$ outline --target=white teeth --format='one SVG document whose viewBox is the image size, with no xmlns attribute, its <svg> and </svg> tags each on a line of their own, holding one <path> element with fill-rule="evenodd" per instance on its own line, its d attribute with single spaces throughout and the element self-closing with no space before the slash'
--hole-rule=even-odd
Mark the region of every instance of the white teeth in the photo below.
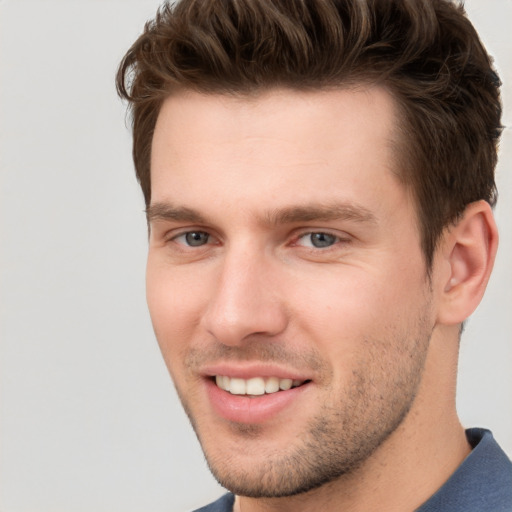
<svg viewBox="0 0 512 512">
<path fill-rule="evenodd" d="M 268 393 L 274 393 L 278 391 L 279 391 L 279 379 L 276 377 L 271 377 L 266 380 L 265 385 L 265 392 Z"/>
<path fill-rule="evenodd" d="M 281 390 L 288 390 L 292 387 L 292 383 L 293 383 L 292 379 L 281 379 L 279 383 L 279 386 Z"/>
<path fill-rule="evenodd" d="M 233 394 L 240 395 L 246 394 L 246 382 L 244 379 L 236 378 L 231 378 L 230 381 L 229 391 Z"/>
<path fill-rule="evenodd" d="M 246 394 L 251 395 L 263 395 L 265 392 L 265 383 L 263 378 L 258 377 L 247 380 L 246 387 Z"/>
<path fill-rule="evenodd" d="M 266 393 L 269 394 L 277 392 L 281 390 L 285 391 L 298 386 L 304 383 L 305 381 L 288 379 L 280 379 L 276 377 L 265 378 L 259 377 L 255 377 L 247 380 L 239 378 L 231 378 L 227 376 L 216 376 L 215 381 L 218 387 L 235 395 L 242 395 L 259 396 Z"/>
</svg>

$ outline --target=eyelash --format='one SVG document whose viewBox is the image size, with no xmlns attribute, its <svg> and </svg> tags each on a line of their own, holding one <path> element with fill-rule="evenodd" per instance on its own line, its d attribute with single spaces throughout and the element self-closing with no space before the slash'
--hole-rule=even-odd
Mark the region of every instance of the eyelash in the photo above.
<svg viewBox="0 0 512 512">
<path fill-rule="evenodd" d="M 329 232 L 330 231 L 317 230 L 319 231 L 310 231 L 299 233 L 293 240 L 291 244 L 293 246 L 298 246 L 311 251 L 320 251 L 325 252 L 331 249 L 339 243 L 347 243 L 351 240 Z M 198 249 L 211 244 L 210 241 L 214 237 L 206 231 L 201 229 L 193 230 L 192 229 L 169 237 L 168 242 L 174 242 L 179 245 L 187 248 L 186 250 L 191 250 Z M 300 241 L 312 236 L 317 235 L 333 239 L 331 244 L 320 247 L 315 246 L 313 241 L 310 238 L 310 245 L 304 245 L 300 244 Z M 190 235 L 206 235 L 207 238 L 205 242 L 198 245 L 191 245 L 186 239 Z M 185 238 L 182 242 L 177 241 L 181 238 Z"/>
<path fill-rule="evenodd" d="M 321 247 L 315 246 L 311 237 L 310 240 L 311 245 L 305 246 L 301 246 L 308 249 L 313 250 L 319 250 L 326 251 L 330 249 L 334 246 L 341 242 L 348 241 L 343 239 L 339 236 L 334 234 L 327 231 L 308 231 L 299 235 L 293 245 L 300 245 L 298 242 L 314 235 L 316 235 L 331 238 L 333 242 L 328 245 Z"/>
<path fill-rule="evenodd" d="M 194 230 L 190 230 L 179 233 L 169 237 L 168 242 L 174 242 L 181 246 L 187 247 L 191 249 L 203 247 L 204 245 L 208 245 L 209 240 L 213 237 L 211 234 L 204 230 L 198 229 Z M 185 238 L 190 235 L 206 235 L 207 239 L 206 243 L 195 246 L 184 242 L 179 243 L 178 239 L 181 238 L 187 239 Z"/>
</svg>

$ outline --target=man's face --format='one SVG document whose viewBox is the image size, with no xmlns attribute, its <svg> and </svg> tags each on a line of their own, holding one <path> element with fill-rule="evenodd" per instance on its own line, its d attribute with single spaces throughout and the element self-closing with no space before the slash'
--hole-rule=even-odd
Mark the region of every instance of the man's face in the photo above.
<svg viewBox="0 0 512 512">
<path fill-rule="evenodd" d="M 381 89 L 301 93 L 280 89 L 248 99 L 188 92 L 172 96 L 163 104 L 154 135 L 151 166 L 152 202 L 149 213 L 151 231 L 147 272 L 147 296 L 155 332 L 167 365 L 215 476 L 230 490 L 247 496 L 284 496 L 306 491 L 361 466 L 400 424 L 415 401 L 434 323 L 432 296 L 424 264 L 414 208 L 410 195 L 396 177 L 392 146 L 395 119 L 393 99 Z"/>
</svg>

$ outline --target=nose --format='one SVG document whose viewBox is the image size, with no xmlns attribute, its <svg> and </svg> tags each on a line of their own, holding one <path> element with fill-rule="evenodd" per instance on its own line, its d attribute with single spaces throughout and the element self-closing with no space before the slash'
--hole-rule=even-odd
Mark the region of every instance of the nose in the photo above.
<svg viewBox="0 0 512 512">
<path fill-rule="evenodd" d="M 270 337 L 276 336 L 285 330 L 287 323 L 287 316 L 279 288 L 276 270 L 263 254 L 255 254 L 248 251 L 234 251 L 223 259 L 215 284 L 213 293 L 202 319 L 203 325 L 208 332 L 219 342 L 225 345 L 235 346 L 243 344 L 255 335 Z"/>
</svg>

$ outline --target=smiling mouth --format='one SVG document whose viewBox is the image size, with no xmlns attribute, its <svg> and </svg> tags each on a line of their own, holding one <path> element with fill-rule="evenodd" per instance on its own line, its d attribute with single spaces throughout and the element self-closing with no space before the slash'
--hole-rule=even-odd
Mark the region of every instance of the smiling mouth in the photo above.
<svg viewBox="0 0 512 512">
<path fill-rule="evenodd" d="M 298 387 L 310 381 L 304 380 L 281 379 L 277 377 L 270 377 L 266 378 L 260 377 L 256 377 L 248 379 L 237 378 L 233 378 L 226 376 L 218 376 L 214 378 L 215 384 L 221 389 L 235 395 L 258 396 L 275 393 L 288 390 L 295 387 Z"/>
</svg>

